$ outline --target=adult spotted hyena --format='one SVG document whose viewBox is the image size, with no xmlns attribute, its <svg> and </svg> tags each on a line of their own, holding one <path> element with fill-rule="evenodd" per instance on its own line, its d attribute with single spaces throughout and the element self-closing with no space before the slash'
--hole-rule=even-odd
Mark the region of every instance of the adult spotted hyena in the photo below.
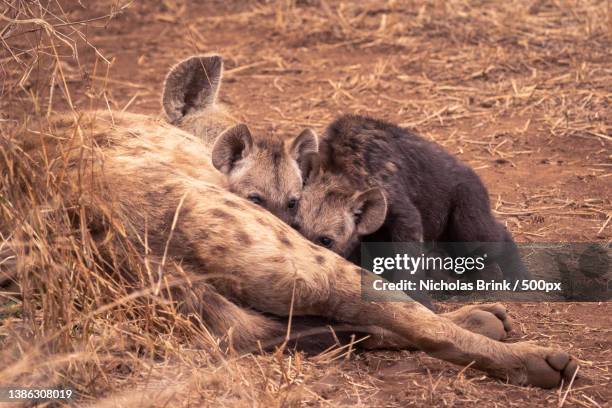
<svg viewBox="0 0 612 408">
<path fill-rule="evenodd" d="M 129 224 L 122 231 L 139 251 L 153 264 L 175 264 L 192 283 L 180 300 L 186 313 L 201 313 L 201 319 L 211 332 L 221 336 L 229 334 L 235 349 L 250 349 L 259 341 L 266 343 L 286 331 L 282 321 L 292 308 L 294 317 L 319 316 L 353 326 L 355 331 L 373 333 L 369 347 L 408 347 L 420 349 L 431 355 L 462 366 L 468 365 L 513 383 L 553 387 L 576 372 L 577 362 L 565 352 L 526 343 L 505 344 L 496 340 L 503 337 L 509 323 L 504 308 L 498 305 L 465 307 L 447 315 L 437 315 L 415 302 L 379 304 L 361 300 L 362 279 L 367 285 L 374 277 L 330 251 L 314 245 L 266 210 L 226 190 L 226 177 L 215 169 L 210 160 L 210 149 L 201 139 L 170 125 L 136 114 L 97 111 L 59 116 L 45 132 L 24 130 L 12 140 L 2 139 L 3 149 L 20 142 L 28 152 L 29 164 L 56 176 L 55 182 L 65 183 L 65 200 L 100 213 L 88 219 L 93 235 L 100 224 L 122 220 Z M 197 110 L 210 108 L 218 87 L 214 82 L 194 80 L 190 70 L 185 84 L 201 83 L 206 86 L 174 95 L 185 95 L 186 101 L 175 100 L 166 88 L 164 101 L 180 108 L 175 112 L 194 113 L 179 106 L 190 101 L 204 101 Z M 221 76 L 221 64 L 211 64 L 220 57 L 197 57 L 207 76 Z M 180 63 L 170 75 L 187 68 Z M 106 236 L 100 236 L 100 247 L 106 246 Z"/>
</svg>

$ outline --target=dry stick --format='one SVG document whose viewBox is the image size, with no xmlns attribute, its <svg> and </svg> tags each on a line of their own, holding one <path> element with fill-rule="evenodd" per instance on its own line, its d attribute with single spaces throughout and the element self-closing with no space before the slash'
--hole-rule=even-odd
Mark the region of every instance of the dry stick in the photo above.
<svg viewBox="0 0 612 408">
<path fill-rule="evenodd" d="M 51 28 L 55 28 L 71 26 L 76 25 L 85 25 L 88 23 L 101 20 L 108 18 L 112 18 L 116 15 L 122 13 L 124 9 L 130 6 L 134 2 L 132 1 L 123 6 L 117 11 L 106 15 L 78 21 L 72 22 L 67 22 L 53 25 L 48 23 Z M 23 31 L 6 37 L 0 37 L 0 38 L 5 39 L 10 39 L 14 37 L 34 32 L 39 31 L 44 28 L 47 29 L 46 25 L 41 27 L 35 28 L 28 30 Z M 36 22 L 31 20 L 13 20 L 12 23 L 15 24 L 27 24 L 32 23 L 36 24 Z M 0 17 L 4 17 L 2 14 Z"/>
<path fill-rule="evenodd" d="M 458 380 L 463 373 L 475 363 L 475 361 L 471 361 L 471 362 L 460 370 L 452 381 L 451 384 L 452 385 Z"/>
<path fill-rule="evenodd" d="M 294 307 L 295 294 L 297 279 L 297 268 L 292 260 L 292 264 L 294 272 L 294 276 L 292 292 L 291 302 L 290 306 L 288 322 L 286 335 L 284 343 L 281 345 L 280 350 L 284 350 L 290 338 L 292 324 L 292 320 Z"/>
<path fill-rule="evenodd" d="M 50 37 L 50 42 L 56 59 L 57 65 L 63 85 L 64 94 L 67 100 L 69 107 L 76 116 L 76 112 L 72 100 L 68 87 L 67 83 L 62 67 L 60 60 L 59 54 L 57 52 L 54 41 Z"/>
<path fill-rule="evenodd" d="M 264 65 L 270 63 L 270 61 L 259 61 L 253 63 L 244 65 L 225 71 L 224 72 L 224 76 L 232 75 L 245 70 L 258 66 Z"/>
<path fill-rule="evenodd" d="M 347 361 L 349 360 L 352 353 L 355 342 L 355 334 L 351 334 L 351 339 L 350 341 L 348 350 L 346 354 L 345 355 L 345 361 Z"/>
<path fill-rule="evenodd" d="M 351 333 L 351 342 L 343 346 L 339 347 L 335 345 L 328 348 L 329 351 L 325 351 L 314 357 L 313 360 L 317 363 L 323 362 L 328 364 L 341 358 L 348 359 L 352 353 L 356 345 L 362 342 L 371 337 L 371 335 L 366 336 L 359 339 L 355 341 L 355 335 Z M 341 351 L 345 349 L 349 349 L 345 352 Z"/>
<path fill-rule="evenodd" d="M 612 214 L 610 214 L 607 219 L 599 230 L 597 234 L 601 234 L 607 226 L 611 220 L 612 218 Z"/>
<path fill-rule="evenodd" d="M 105 101 L 113 126 L 115 125 L 114 115 L 109 103 L 107 96 L 108 82 L 109 81 L 110 69 L 112 64 L 115 60 L 113 59 L 109 64 L 107 61 L 106 71 L 103 84 L 102 87 L 102 95 Z"/>
<path fill-rule="evenodd" d="M 602 406 L 595 401 L 586 395 L 584 394 L 582 394 L 582 397 L 586 399 L 594 405 L 599 408 Z M 574 401 L 576 402 L 578 401 L 574 398 L 570 398 Z"/>
<path fill-rule="evenodd" d="M 170 242 L 172 238 L 174 231 L 178 221 L 178 216 L 181 208 L 187 195 L 187 192 L 183 194 L 175 212 L 170 232 L 167 240 L 165 246 L 161 264 L 158 268 L 158 279 L 157 286 L 154 293 L 157 297 L 161 288 L 161 282 L 163 274 L 163 269 L 165 265 Z"/>
<path fill-rule="evenodd" d="M 106 83 L 111 83 L 142 89 L 148 89 L 148 86 L 138 84 L 127 81 L 113 79 L 109 78 L 106 75 L 105 77 L 93 75 L 92 74 L 91 78 L 97 80 L 101 80 L 105 81 L 104 87 L 106 88 Z"/>
<path fill-rule="evenodd" d="M 581 366 L 577 366 L 577 368 L 573 375 L 567 388 L 563 397 L 558 406 L 558 408 L 562 408 L 567 397 L 569 392 L 570 392 L 572 386 L 580 367 Z"/>
<path fill-rule="evenodd" d="M 129 107 L 136 99 L 139 95 L 140 97 L 140 93 L 138 90 L 134 95 L 126 104 L 123 108 L 122 107 L 121 113 L 124 113 Z"/>
</svg>

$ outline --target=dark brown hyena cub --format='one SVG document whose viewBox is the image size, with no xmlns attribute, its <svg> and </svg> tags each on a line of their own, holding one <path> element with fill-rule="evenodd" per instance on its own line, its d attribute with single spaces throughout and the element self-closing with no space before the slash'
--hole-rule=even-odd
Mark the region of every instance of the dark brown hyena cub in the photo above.
<svg viewBox="0 0 612 408">
<path fill-rule="evenodd" d="M 485 251 L 490 264 L 494 262 L 499 265 L 505 278 L 517 279 L 527 276 L 527 272 L 519 257 L 517 249 L 509 231 L 492 216 L 487 190 L 475 172 L 439 146 L 405 129 L 383 121 L 362 116 L 346 115 L 334 121 L 326 130 L 319 143 L 321 169 L 318 174 L 310 179 L 303 190 L 294 226 L 309 239 L 355 261 L 358 243 L 362 241 L 473 243 L 461 248 L 461 253 L 473 255 Z M 480 246 L 474 242 L 488 243 Z"/>
</svg>

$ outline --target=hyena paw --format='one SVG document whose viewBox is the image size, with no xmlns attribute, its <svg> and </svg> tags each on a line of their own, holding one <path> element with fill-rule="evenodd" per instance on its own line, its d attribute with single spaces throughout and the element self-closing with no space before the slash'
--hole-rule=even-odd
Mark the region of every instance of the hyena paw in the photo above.
<svg viewBox="0 0 612 408">
<path fill-rule="evenodd" d="M 505 307 L 501 304 L 495 303 L 493 304 L 473 305 L 464 307 L 443 315 L 461 327 L 472 332 L 480 334 L 494 340 L 504 340 L 513 329 L 512 321 Z"/>
<path fill-rule="evenodd" d="M 528 343 L 518 343 L 513 345 L 515 360 L 507 366 L 508 372 L 507 379 L 512 383 L 520 385 L 532 385 L 544 388 L 550 388 L 557 387 L 563 379 L 566 384 L 571 380 L 578 368 L 577 360 L 568 353 L 555 349 L 535 345 Z"/>
</svg>

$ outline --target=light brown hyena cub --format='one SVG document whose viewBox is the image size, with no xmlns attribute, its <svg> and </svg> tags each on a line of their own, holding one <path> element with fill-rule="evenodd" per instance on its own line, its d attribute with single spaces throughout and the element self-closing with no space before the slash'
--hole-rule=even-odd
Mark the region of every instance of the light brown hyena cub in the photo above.
<svg viewBox="0 0 612 408">
<path fill-rule="evenodd" d="M 304 184 L 316 164 L 316 153 L 318 149 L 317 138 L 312 130 L 306 129 L 293 139 L 285 139 L 280 137 L 259 135 L 253 136 L 246 125 L 240 124 L 223 132 L 215 142 L 212 154 L 212 163 L 216 168 L 227 176 L 229 190 L 268 210 L 287 223 L 291 223 L 294 217 Z"/>
</svg>

